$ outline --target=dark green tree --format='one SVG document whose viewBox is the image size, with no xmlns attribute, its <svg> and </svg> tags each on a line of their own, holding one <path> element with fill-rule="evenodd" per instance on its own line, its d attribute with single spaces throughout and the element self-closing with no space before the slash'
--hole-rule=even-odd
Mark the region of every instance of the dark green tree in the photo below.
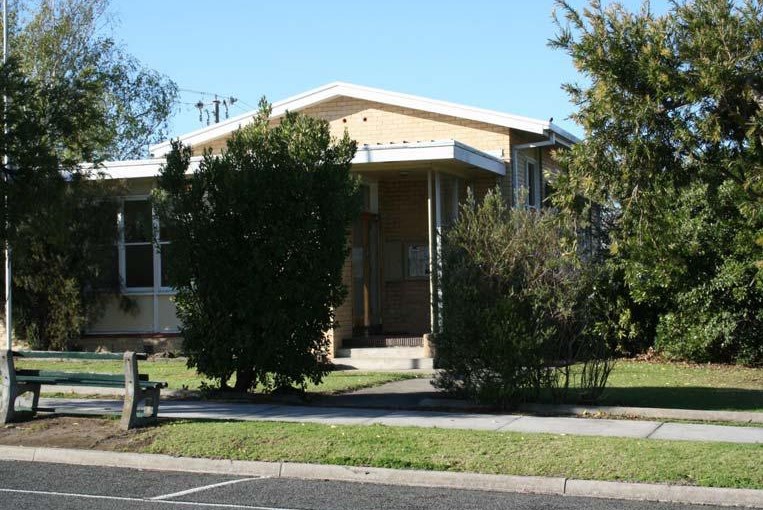
<svg viewBox="0 0 763 510">
<path fill-rule="evenodd" d="M 673 2 L 666 15 L 651 14 L 647 1 L 639 12 L 630 12 L 617 3 L 604 5 L 596 0 L 579 12 L 563 1 L 557 2 L 558 35 L 550 44 L 566 52 L 584 77 L 584 84 L 564 86 L 578 110 L 572 117 L 585 128 L 585 140 L 560 156 L 566 170 L 556 184 L 555 204 L 588 218 L 591 210 L 580 204 L 597 204 L 598 217 L 605 219 L 609 229 L 603 242 L 623 280 L 628 299 L 635 305 L 643 334 L 667 355 L 700 361 L 736 361 L 754 363 L 763 362 L 763 35 L 763 5 L 760 1 L 700 0 Z"/>
<path fill-rule="evenodd" d="M 276 125 L 270 124 L 270 106 L 263 100 L 253 123 L 234 134 L 220 155 L 205 154 L 197 169 L 189 175 L 191 150 L 175 143 L 159 178 L 155 199 L 161 223 L 171 234 L 172 241 L 168 248 L 169 281 L 178 291 L 176 301 L 189 365 L 226 386 L 230 378 L 235 375 L 235 390 L 246 391 L 259 385 L 266 387 L 304 386 L 307 381 L 319 382 L 328 370 L 322 360 L 328 345 L 325 333 L 334 324 L 334 310 L 347 294 L 341 280 L 341 270 L 348 251 L 346 232 L 359 211 L 357 183 L 348 171 L 357 146 L 346 134 L 340 141 L 331 138 L 328 122 L 289 112 Z"/>
<path fill-rule="evenodd" d="M 174 82 L 142 65 L 113 40 L 107 0 L 60 0 L 55 2 L 31 1 L 11 3 L 9 28 L 12 63 L 3 70 L 3 88 L 10 100 L 6 119 L 10 133 L 3 138 L 2 153 L 8 155 L 12 164 L 3 170 L 3 196 L 9 197 L 2 211 L 2 241 L 9 240 L 13 250 L 15 336 L 29 340 L 37 348 L 69 348 L 100 310 L 104 297 L 119 287 L 114 248 L 116 237 L 117 185 L 98 177 L 97 163 L 103 160 L 145 156 L 147 144 L 162 139 L 177 91 Z M 81 167 L 82 162 L 93 162 L 97 165 L 88 171 Z M 5 232 L 6 218 L 11 229 Z"/>
<path fill-rule="evenodd" d="M 98 89 L 73 78 L 46 84 L 31 80 L 20 71 L 13 59 L 0 69 L 0 86 L 8 98 L 8 107 L 0 112 L 0 122 L 8 129 L 0 144 L 0 157 L 8 155 L 9 165 L 2 164 L 0 242 L 8 241 L 13 249 L 15 330 L 17 336 L 28 340 L 35 348 L 64 348 L 77 338 L 86 324 L 97 314 L 100 288 L 114 290 L 116 275 L 103 263 L 114 246 L 117 233 L 115 220 L 117 208 L 114 185 L 98 177 L 94 172 L 80 168 L 81 161 L 90 159 L 99 147 L 99 140 L 81 136 L 79 128 L 101 120 L 101 112 L 93 98 Z"/>
</svg>

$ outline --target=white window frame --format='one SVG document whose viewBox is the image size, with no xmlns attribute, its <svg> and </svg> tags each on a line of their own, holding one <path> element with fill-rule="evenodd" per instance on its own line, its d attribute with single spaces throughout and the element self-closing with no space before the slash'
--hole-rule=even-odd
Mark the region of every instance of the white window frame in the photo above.
<svg viewBox="0 0 763 510">
<path fill-rule="evenodd" d="M 162 286 L 161 277 L 162 262 L 161 247 L 170 244 L 170 241 L 162 241 L 159 237 L 159 222 L 155 211 L 152 206 L 152 233 L 150 242 L 125 242 L 124 203 L 130 201 L 146 201 L 150 203 L 150 195 L 129 195 L 120 198 L 122 203 L 118 215 L 119 238 L 118 243 L 118 261 L 121 292 L 126 295 L 175 295 L 176 291 L 173 287 Z M 152 255 L 153 287 L 127 287 L 126 260 L 126 246 L 137 246 L 149 244 L 153 247 Z"/>
<path fill-rule="evenodd" d="M 541 188 L 543 184 L 542 173 L 535 158 L 525 157 L 525 177 L 526 201 L 526 207 L 531 209 L 540 210 L 541 208 L 542 195 Z M 531 205 L 530 191 L 531 192 L 530 180 L 532 180 L 534 185 L 533 202 Z M 531 164 L 533 168 L 532 175 L 531 174 Z"/>
</svg>

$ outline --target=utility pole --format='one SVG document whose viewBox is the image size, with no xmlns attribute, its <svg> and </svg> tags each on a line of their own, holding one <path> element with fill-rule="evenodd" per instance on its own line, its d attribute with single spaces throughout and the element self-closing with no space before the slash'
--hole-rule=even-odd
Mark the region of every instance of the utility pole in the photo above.
<svg viewBox="0 0 763 510">
<path fill-rule="evenodd" d="M 214 108 L 214 114 L 215 122 L 216 124 L 220 122 L 220 101 L 217 96 L 218 95 L 215 95 L 215 99 L 213 100 Z"/>
<path fill-rule="evenodd" d="M 11 248 L 8 238 L 9 225 L 8 206 L 8 196 L 7 189 L 4 199 L 5 203 L 6 225 L 5 260 L 5 314 L 6 338 L 7 350 L 12 350 L 13 346 L 12 329 L 12 279 Z M 7 55 L 8 51 L 7 42 L 8 37 L 7 24 L 7 0 L 2 0 L 3 47 L 3 66 L 7 61 Z M 3 128 L 6 139 L 8 135 L 7 115 L 8 105 L 8 98 L 5 89 L 3 93 L 4 123 Z M 9 157 L 7 153 L 7 143 L 3 161 L 6 183 L 10 177 L 8 172 L 9 164 Z"/>
<path fill-rule="evenodd" d="M 211 100 L 212 112 L 210 116 L 210 110 L 206 107 L 211 106 L 200 100 L 194 105 L 199 111 L 199 121 L 203 124 L 203 114 L 206 114 L 206 125 L 210 126 L 210 117 L 214 118 L 214 123 L 216 124 L 220 122 L 220 105 L 222 105 L 225 111 L 225 119 L 229 119 L 229 107 L 235 104 L 239 100 L 233 96 L 220 100 L 217 94 L 214 95 L 214 100 Z"/>
</svg>

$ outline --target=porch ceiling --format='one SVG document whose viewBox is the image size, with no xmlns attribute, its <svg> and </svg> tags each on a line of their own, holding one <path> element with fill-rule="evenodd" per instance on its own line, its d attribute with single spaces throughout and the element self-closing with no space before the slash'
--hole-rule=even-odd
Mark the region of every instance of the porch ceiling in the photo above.
<svg viewBox="0 0 763 510">
<path fill-rule="evenodd" d="M 487 172 L 498 175 L 506 175 L 506 164 L 501 158 L 472 147 L 455 140 L 443 140 L 423 142 L 364 145 L 359 147 L 353 161 L 353 171 L 364 173 L 388 173 L 392 171 L 428 169 L 435 165 L 442 170 L 449 170 L 455 173 L 466 174 Z"/>
</svg>

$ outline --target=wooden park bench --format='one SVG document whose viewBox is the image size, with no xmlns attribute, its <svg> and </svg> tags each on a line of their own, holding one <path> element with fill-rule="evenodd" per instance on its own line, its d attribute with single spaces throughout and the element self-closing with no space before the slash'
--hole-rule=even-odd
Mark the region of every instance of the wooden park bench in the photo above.
<svg viewBox="0 0 763 510">
<path fill-rule="evenodd" d="M 124 402 L 120 426 L 125 430 L 153 423 L 157 420 L 161 388 L 167 388 L 167 382 L 149 381 L 147 375 L 138 373 L 138 360 L 146 360 L 146 354 L 131 352 L 117 353 L 66 352 L 29 351 L 0 351 L 0 423 L 4 424 L 33 417 L 39 409 L 38 404 L 41 385 L 79 386 L 94 387 L 125 388 Z M 47 370 L 15 369 L 14 358 L 37 359 L 110 360 L 124 360 L 124 374 L 80 373 Z M 31 394 L 31 401 L 27 398 L 28 405 L 17 401 L 23 394 Z"/>
</svg>

